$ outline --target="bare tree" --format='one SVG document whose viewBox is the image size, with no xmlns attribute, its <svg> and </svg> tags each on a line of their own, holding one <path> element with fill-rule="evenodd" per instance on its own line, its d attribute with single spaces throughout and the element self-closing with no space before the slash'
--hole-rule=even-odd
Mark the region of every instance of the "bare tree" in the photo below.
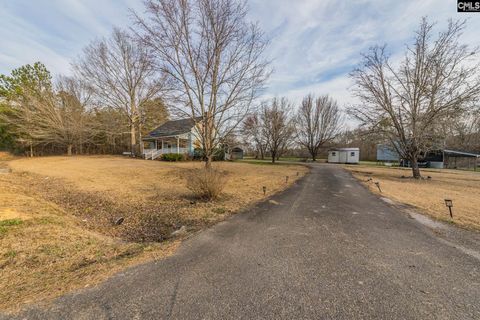
<svg viewBox="0 0 480 320">
<path fill-rule="evenodd" d="M 267 148 L 271 155 L 273 164 L 279 158 L 281 154 L 286 148 L 291 141 L 294 133 L 294 128 L 292 119 L 290 113 L 293 107 L 291 103 L 285 98 L 273 98 L 270 102 L 270 104 L 266 102 L 262 103 L 260 119 L 261 118 L 263 134 L 265 138 Z"/>
<path fill-rule="evenodd" d="M 115 28 L 110 39 L 102 39 L 94 41 L 83 50 L 83 55 L 73 65 L 78 76 L 91 85 L 95 93 L 95 97 L 100 105 L 123 110 L 128 119 L 130 128 L 131 150 L 132 154 L 137 154 L 142 151 L 137 146 L 142 146 L 140 134 L 141 110 L 145 103 L 157 97 L 163 86 L 163 82 L 156 72 L 152 58 L 148 48 L 134 41 L 126 32 Z"/>
<path fill-rule="evenodd" d="M 261 90 L 269 74 L 267 61 L 262 58 L 267 42 L 258 26 L 246 21 L 247 9 L 245 1 L 227 0 L 146 0 L 146 19 L 135 14 L 135 19 L 138 27 L 137 36 L 156 54 L 159 71 L 168 76 L 169 92 L 167 101 L 176 115 L 193 119 L 197 124 L 199 139 L 205 156 L 206 168 L 210 167 L 214 151 L 223 137 L 235 129 L 249 112 L 250 106 Z"/>
<path fill-rule="evenodd" d="M 339 134 L 342 121 L 341 112 L 336 101 L 326 95 L 321 96 L 315 99 L 314 95 L 310 94 L 303 98 L 302 103 L 296 115 L 296 137 L 299 143 L 308 150 L 314 162 L 320 148 L 326 143 L 330 142 Z"/>
<path fill-rule="evenodd" d="M 89 98 L 87 91 L 83 91 L 81 84 L 70 78 L 61 77 L 56 89 L 51 89 L 34 92 L 25 89 L 22 94 L 22 103 L 15 109 L 9 120 L 21 135 L 38 145 L 46 146 L 51 145 L 64 147 L 69 155 L 72 155 L 72 150 L 74 146 L 78 146 L 84 143 L 88 133 L 86 117 L 87 116 L 85 107 Z"/>
<path fill-rule="evenodd" d="M 243 136 L 246 141 L 250 145 L 252 145 L 256 152 L 256 158 L 263 160 L 265 156 L 266 148 L 266 140 L 264 134 L 264 132 L 259 114 L 255 112 L 246 117 L 243 122 L 241 130 Z"/>
<path fill-rule="evenodd" d="M 423 19 L 417 32 L 413 46 L 407 48 L 403 61 L 397 66 L 391 63 L 384 47 L 375 47 L 363 57 L 362 67 L 353 71 L 352 76 L 356 84 L 355 93 L 362 103 L 350 108 L 351 114 L 372 130 L 383 134 L 403 158 L 410 161 L 414 178 L 421 178 L 417 160 L 421 154 L 427 151 L 443 138 L 444 134 L 440 128 L 442 123 L 469 108 L 473 108 L 480 95 L 480 80 L 478 76 L 479 64 L 473 60 L 477 52 L 469 49 L 467 45 L 460 44 L 459 39 L 465 26 L 465 22 L 457 21 L 449 21 L 447 28 L 433 40 L 433 24 Z"/>
<path fill-rule="evenodd" d="M 57 100 L 59 112 L 63 121 L 63 135 L 66 139 L 67 149 L 67 154 L 72 156 L 72 148 L 75 147 L 76 153 L 82 154 L 84 145 L 91 142 L 92 134 L 92 126 L 90 113 L 88 109 L 93 93 L 91 87 L 78 79 L 70 77 L 60 77 L 57 83 Z"/>
<path fill-rule="evenodd" d="M 450 148 L 455 148 L 466 151 L 476 152 L 480 151 L 480 116 L 478 112 L 471 111 L 461 115 L 460 117 L 453 119 L 447 123 L 444 124 L 443 129 L 447 136 L 444 144 Z"/>
</svg>

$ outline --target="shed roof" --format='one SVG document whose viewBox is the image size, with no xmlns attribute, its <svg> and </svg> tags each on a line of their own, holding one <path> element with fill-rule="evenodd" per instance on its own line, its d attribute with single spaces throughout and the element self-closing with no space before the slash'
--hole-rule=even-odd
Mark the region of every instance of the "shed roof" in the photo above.
<svg viewBox="0 0 480 320">
<path fill-rule="evenodd" d="M 351 147 L 352 148 L 348 147 L 350 148 L 332 148 L 327 151 L 359 151 L 359 148 L 355 148 Z"/>
<path fill-rule="evenodd" d="M 175 120 L 171 120 L 166 122 L 150 132 L 143 138 L 147 140 L 153 138 L 173 136 L 182 134 L 189 133 L 194 126 L 196 122 L 200 121 L 203 118 L 198 117 L 194 119 L 191 118 Z"/>
</svg>

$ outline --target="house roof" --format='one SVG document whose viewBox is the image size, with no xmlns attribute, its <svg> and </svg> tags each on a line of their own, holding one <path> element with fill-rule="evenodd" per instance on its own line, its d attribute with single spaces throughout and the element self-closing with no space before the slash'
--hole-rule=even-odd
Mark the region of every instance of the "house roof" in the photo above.
<svg viewBox="0 0 480 320">
<path fill-rule="evenodd" d="M 149 139 L 154 138 L 171 136 L 180 135 L 185 133 L 189 133 L 194 126 L 195 126 L 195 122 L 201 121 L 201 116 L 194 119 L 190 118 L 185 119 L 173 120 L 168 121 L 153 130 L 144 137 L 144 139 Z"/>
</svg>

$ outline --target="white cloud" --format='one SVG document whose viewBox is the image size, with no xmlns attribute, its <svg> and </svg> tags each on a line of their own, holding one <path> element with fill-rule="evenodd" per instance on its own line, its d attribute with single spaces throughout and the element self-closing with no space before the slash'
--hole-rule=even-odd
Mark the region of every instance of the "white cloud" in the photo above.
<svg viewBox="0 0 480 320">
<path fill-rule="evenodd" d="M 9 2 L 0 2 L 0 36 L 2 43 L 0 50 L 0 73 L 8 73 L 13 69 L 25 64 L 41 60 L 54 73 L 70 73 L 70 61 L 79 54 L 82 48 L 95 38 L 108 35 L 115 25 L 127 27 L 129 20 L 129 13 L 128 8 L 141 9 L 142 5 L 140 1 L 126 0 L 121 1 L 91 0 L 59 0 L 41 1 L 18 0 Z"/>
<path fill-rule="evenodd" d="M 454 2 L 449 0 L 399 1 L 394 0 L 384 1 L 365 0 L 355 1 L 311 0 L 249 0 L 250 18 L 258 21 L 272 41 L 267 54 L 273 61 L 274 73 L 269 82 L 265 97 L 277 95 L 288 96 L 298 102 L 304 94 L 311 92 L 318 94 L 328 93 L 344 105 L 355 101 L 348 89 L 351 84 L 347 74 L 360 59 L 360 54 L 375 44 L 388 44 L 395 59 L 400 58 L 406 44 L 410 42 L 422 15 L 438 21 L 441 27 L 448 18 L 465 18 L 470 17 L 464 40 L 473 46 L 480 45 L 476 30 L 480 29 L 480 20 L 470 15 L 457 14 Z M 54 73 L 68 73 L 70 60 L 77 56 L 85 45 L 95 38 L 108 35 L 113 25 L 127 27 L 129 23 L 129 7 L 143 12 L 142 0 L 16 0 L 0 2 L 0 73 L 6 73 L 18 66 L 40 60 Z"/>
</svg>

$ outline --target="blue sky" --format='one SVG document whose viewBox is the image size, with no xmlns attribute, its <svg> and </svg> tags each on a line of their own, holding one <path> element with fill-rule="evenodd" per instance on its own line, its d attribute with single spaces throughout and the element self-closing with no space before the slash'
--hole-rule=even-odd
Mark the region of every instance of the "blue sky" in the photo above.
<svg viewBox="0 0 480 320">
<path fill-rule="evenodd" d="M 400 58 L 422 16 L 426 16 L 444 26 L 448 18 L 468 18 L 468 27 L 464 36 L 465 42 L 474 45 L 480 45 L 480 38 L 476 30 L 480 30 L 480 13 L 456 14 L 456 0 L 428 0 L 418 1 L 378 0 L 374 1 L 360 0 L 356 1 L 306 0 L 249 0 L 250 19 L 258 21 L 272 42 L 267 53 L 273 61 L 273 72 L 265 96 L 284 95 L 297 102 L 308 92 L 319 94 L 329 93 L 342 104 L 355 102 L 349 91 L 351 85 L 348 74 L 359 61 L 361 52 L 365 52 L 372 45 L 386 43 L 394 59 Z M 79 54 L 82 48 L 95 38 L 108 35 L 113 26 L 127 27 L 129 23 L 129 7 L 142 12 L 143 6 L 141 0 L 0 0 L 0 73 L 9 73 L 12 69 L 24 64 L 42 61 L 55 74 L 70 74 L 70 60 Z"/>
</svg>

